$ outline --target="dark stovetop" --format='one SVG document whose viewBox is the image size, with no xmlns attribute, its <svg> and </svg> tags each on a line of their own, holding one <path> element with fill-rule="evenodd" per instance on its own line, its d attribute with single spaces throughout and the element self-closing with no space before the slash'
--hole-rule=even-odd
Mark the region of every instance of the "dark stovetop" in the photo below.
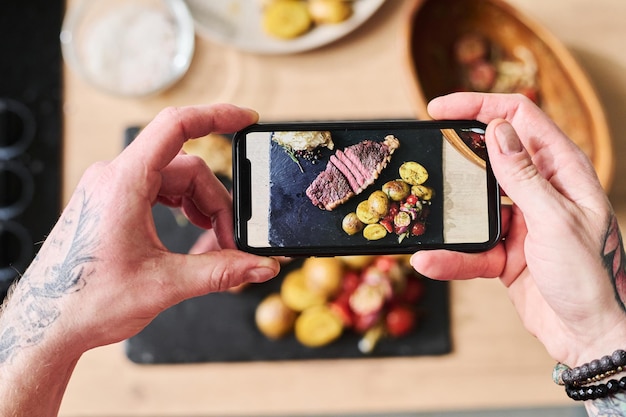
<svg viewBox="0 0 626 417">
<path fill-rule="evenodd" d="M 61 0 L 36 0 L 20 1 L 0 1 L 0 297 L 4 294 L 10 283 L 22 274 L 36 253 L 40 243 L 45 237 L 58 217 L 60 208 L 60 168 L 62 133 L 62 62 L 59 38 L 65 2 Z"/>
</svg>

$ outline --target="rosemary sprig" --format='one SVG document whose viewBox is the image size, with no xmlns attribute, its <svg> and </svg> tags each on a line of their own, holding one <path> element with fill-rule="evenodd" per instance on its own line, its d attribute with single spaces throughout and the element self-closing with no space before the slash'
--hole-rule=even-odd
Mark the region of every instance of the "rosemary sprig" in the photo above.
<svg viewBox="0 0 626 417">
<path fill-rule="evenodd" d="M 282 146 L 283 148 L 289 156 L 298 166 L 302 174 L 304 172 L 303 168 L 294 152 L 290 147 L 286 146 Z"/>
</svg>

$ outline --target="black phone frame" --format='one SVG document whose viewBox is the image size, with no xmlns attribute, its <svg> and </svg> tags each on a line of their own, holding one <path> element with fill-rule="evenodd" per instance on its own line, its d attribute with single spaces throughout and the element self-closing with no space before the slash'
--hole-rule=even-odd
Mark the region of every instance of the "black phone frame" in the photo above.
<svg viewBox="0 0 626 417">
<path fill-rule="evenodd" d="M 387 246 L 364 244 L 334 246 L 262 247 L 252 247 L 247 244 L 247 222 L 250 216 L 252 194 L 249 162 L 246 157 L 246 137 L 248 133 L 255 132 L 290 131 L 333 131 L 349 129 L 356 130 L 369 130 L 436 129 L 487 128 L 484 123 L 473 120 L 448 120 L 444 121 L 426 120 L 358 120 L 354 121 L 318 121 L 259 123 L 251 125 L 235 133 L 232 140 L 233 158 L 233 204 L 235 240 L 237 246 L 240 250 L 263 256 L 279 256 L 296 257 L 358 255 L 409 254 L 421 250 L 444 249 L 462 252 L 482 252 L 492 248 L 501 240 L 501 203 L 500 188 L 491 168 L 489 157 L 485 158 L 486 165 L 489 225 L 489 238 L 486 242 L 474 243 L 445 243 L 395 244 Z"/>
</svg>

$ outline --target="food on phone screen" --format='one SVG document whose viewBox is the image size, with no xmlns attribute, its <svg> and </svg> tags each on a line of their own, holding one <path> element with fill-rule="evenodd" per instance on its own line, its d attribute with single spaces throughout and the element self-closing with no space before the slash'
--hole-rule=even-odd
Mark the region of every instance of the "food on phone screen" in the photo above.
<svg viewBox="0 0 626 417">
<path fill-rule="evenodd" d="M 344 217 L 342 221 L 342 230 L 349 235 L 353 235 L 358 233 L 362 231 L 365 227 L 364 223 L 360 220 L 355 212 L 351 212 Z"/>
<path fill-rule="evenodd" d="M 258 329 L 267 337 L 271 339 L 278 339 L 284 336 L 293 330 L 295 320 L 297 315 L 295 311 L 289 308 L 278 293 L 273 293 L 265 298 L 257 307 L 255 313 L 255 321 Z"/>
<path fill-rule="evenodd" d="M 380 224 L 376 223 L 377 224 L 369 224 L 364 228 L 363 233 L 363 237 L 368 240 L 378 240 L 384 238 L 388 232 L 384 226 Z"/>
<path fill-rule="evenodd" d="M 434 194 L 434 190 L 430 187 L 421 184 L 419 185 L 413 185 L 411 188 L 411 194 L 415 195 L 418 199 L 425 201 L 429 201 L 433 198 Z"/>
<path fill-rule="evenodd" d="M 484 131 L 476 131 L 472 129 L 459 129 L 458 135 L 463 142 L 479 157 L 484 160 L 488 160 Z"/>
<path fill-rule="evenodd" d="M 367 200 L 370 212 L 378 216 L 379 218 L 386 215 L 388 212 L 390 203 L 388 197 L 383 190 L 378 190 L 369 195 L 368 200 Z"/>
<path fill-rule="evenodd" d="M 347 230 L 343 227 L 344 231 L 349 234 L 357 234 L 359 228 L 363 227 L 363 237 L 368 240 L 380 240 L 392 233 L 396 235 L 400 244 L 407 237 L 423 235 L 426 231 L 426 220 L 428 216 L 430 202 L 434 195 L 434 191 L 429 187 L 423 184 L 428 178 L 428 172 L 420 163 L 410 161 L 402 164 L 398 170 L 402 179 L 389 181 L 382 185 L 382 189 L 374 191 L 368 198 L 357 205 L 356 212 L 347 213 L 341 224 L 349 223 L 353 226 Z M 362 224 L 356 223 L 355 217 Z"/>
<path fill-rule="evenodd" d="M 410 184 L 409 184 L 402 180 L 394 180 L 386 183 L 382 186 L 382 191 L 387 197 L 393 201 L 400 201 L 406 198 L 410 193 Z"/>
<path fill-rule="evenodd" d="M 402 179 L 407 183 L 411 185 L 420 185 L 427 181 L 428 177 L 428 172 L 423 166 L 416 162 L 410 161 L 401 165 L 399 169 L 399 173 Z"/>
<path fill-rule="evenodd" d="M 393 153 L 400 145 L 399 140 L 392 135 L 387 135 L 382 143 L 370 140 L 366 140 L 347 147 L 343 151 L 338 150 L 330 158 L 324 171 L 319 174 L 306 190 L 306 194 L 313 204 L 324 210 L 331 211 L 362 191 L 374 182 L 390 160 Z"/>
<path fill-rule="evenodd" d="M 295 151 L 312 151 L 320 147 L 326 147 L 331 150 L 334 150 L 334 145 L 330 131 L 277 131 L 272 133 L 272 138 L 277 144 Z"/>
<path fill-rule="evenodd" d="M 313 303 L 300 310 L 291 310 L 291 314 L 283 311 L 290 303 L 276 300 L 285 297 L 285 292 L 269 294 L 257 307 L 257 325 L 262 333 L 271 339 L 278 339 L 293 331 L 296 340 L 307 347 L 322 347 L 339 339 L 344 333 L 353 332 L 361 335 L 358 347 L 363 354 L 373 353 L 378 342 L 386 338 L 399 338 L 407 336 L 418 327 L 418 306 L 424 295 L 424 279 L 409 265 L 409 256 L 390 256 L 386 255 L 325 258 L 308 258 L 317 260 L 290 272 L 284 279 L 298 276 L 299 291 L 312 293 L 314 298 L 323 294 L 324 300 L 320 303 Z M 332 276 L 331 290 L 318 291 L 319 280 L 325 271 Z"/>
<path fill-rule="evenodd" d="M 277 131 L 272 133 L 272 140 L 283 148 L 294 162 L 296 162 L 303 173 L 303 169 L 298 158 L 302 158 L 315 164 L 319 157 L 319 150 L 324 147 L 333 150 L 334 148 L 334 143 L 330 132 L 326 131 Z"/>
</svg>

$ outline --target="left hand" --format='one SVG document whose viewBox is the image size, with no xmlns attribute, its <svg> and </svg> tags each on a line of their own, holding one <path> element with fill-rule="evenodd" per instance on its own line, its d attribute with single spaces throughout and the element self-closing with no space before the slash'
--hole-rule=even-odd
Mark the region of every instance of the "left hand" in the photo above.
<svg viewBox="0 0 626 417">
<path fill-rule="evenodd" d="M 37 257 L 18 285 L 7 313 L 22 314 L 22 319 L 32 320 L 21 337 L 30 341 L 48 337 L 50 342 L 78 355 L 91 348 L 123 340 L 136 334 L 163 310 L 185 299 L 230 288 L 245 282 L 261 282 L 271 278 L 279 272 L 279 263 L 271 258 L 259 257 L 236 250 L 233 238 L 232 200 L 228 192 L 200 158 L 180 153 L 183 143 L 191 138 L 204 136 L 211 132 L 225 133 L 235 131 L 257 121 L 258 116 L 255 112 L 228 105 L 168 108 L 161 112 L 121 154 L 111 162 L 95 164 L 87 170 L 59 221 L 46 240 Z M 199 253 L 190 255 L 172 253 L 166 249 L 157 236 L 151 209 L 158 202 L 180 208 L 193 223 L 214 233 L 215 241 Z"/>
</svg>

